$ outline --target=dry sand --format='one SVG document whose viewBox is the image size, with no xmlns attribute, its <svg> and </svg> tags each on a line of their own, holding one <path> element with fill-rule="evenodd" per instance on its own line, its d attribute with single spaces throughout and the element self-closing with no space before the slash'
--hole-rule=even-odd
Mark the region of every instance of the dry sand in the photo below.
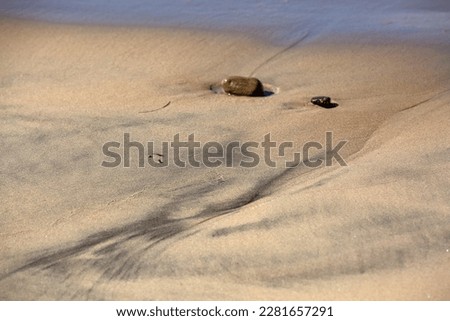
<svg viewBox="0 0 450 321">
<path fill-rule="evenodd" d="M 363 36 L 313 41 L 306 39 L 290 50 L 266 43 L 248 35 L 162 28 L 102 27 L 55 24 L 1 18 L 0 23 L 0 198 L 0 299 L 201 299 L 205 300 L 252 299 L 302 299 L 339 300 L 394 299 L 433 300 L 450 299 L 450 43 L 446 32 L 440 44 L 378 39 L 372 42 Z M 101 162 L 107 159 L 102 153 L 102 144 L 114 140 L 122 142 L 124 133 L 130 133 L 134 141 L 170 141 L 177 132 L 183 140 L 192 132 L 200 142 L 262 141 L 267 132 L 278 142 L 291 141 L 298 147 L 311 140 L 324 143 L 326 131 L 333 132 L 333 141 L 348 140 L 341 153 L 347 166 L 274 168 L 261 164 L 256 167 L 178 168 L 172 164 L 166 168 L 138 167 L 135 153 L 131 168 L 101 168 Z M 259 66 L 254 76 L 280 89 L 278 94 L 263 98 L 235 97 L 211 93 L 207 86 L 229 75 L 248 75 Z M 340 106 L 327 110 L 308 103 L 311 96 L 330 95 Z M 322 151 L 315 152 L 318 159 L 324 156 Z"/>
</svg>

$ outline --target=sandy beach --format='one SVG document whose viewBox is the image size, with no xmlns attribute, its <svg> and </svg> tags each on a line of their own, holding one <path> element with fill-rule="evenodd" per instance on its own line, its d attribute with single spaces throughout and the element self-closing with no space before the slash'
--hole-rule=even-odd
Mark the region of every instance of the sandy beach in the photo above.
<svg viewBox="0 0 450 321">
<path fill-rule="evenodd" d="M 265 38 L 261 31 L 248 27 L 246 32 L 181 26 L 156 26 L 60 22 L 2 15 L 0 19 L 0 244 L 0 300 L 450 300 L 450 25 L 401 24 L 405 36 L 366 31 L 332 34 L 333 25 L 317 27 L 312 23 L 296 34 L 277 40 L 277 31 Z M 177 166 L 170 160 L 167 167 L 151 167 L 147 162 L 148 156 L 169 157 L 162 149 L 163 142 L 172 142 L 177 134 L 185 142 L 192 133 L 199 143 L 255 142 L 260 145 L 252 150 L 261 162 L 249 168 L 242 166 L 243 155 L 226 149 L 221 166 Z M 277 146 L 286 141 L 300 147 L 312 141 L 327 147 L 327 132 L 332 134 L 333 146 L 346 141 L 339 151 L 345 166 L 335 160 L 326 166 L 327 150 L 313 147 L 310 158 L 323 164 L 317 167 L 307 166 L 303 157 L 292 167 L 285 166 L 285 159 L 292 160 L 294 149 L 273 157 L 277 166 L 267 166 L 261 144 L 268 133 Z M 275 93 L 265 97 L 241 97 L 211 92 L 210 86 L 231 75 L 255 76 Z M 136 147 L 131 153 L 130 166 L 102 167 L 112 159 L 104 154 L 104 143 L 119 142 L 122 162 L 125 133 L 135 142 L 154 142 L 154 154 L 145 155 L 146 165 L 141 168 Z M 412 20 L 431 21 L 433 17 L 450 17 L 450 6 L 442 1 L 417 1 L 408 8 Z M 313 96 L 329 95 L 338 106 L 324 109 L 309 102 Z M 204 149 L 195 151 L 196 160 L 204 158 Z M 382 25 L 389 29 L 393 22 L 387 18 Z"/>
</svg>

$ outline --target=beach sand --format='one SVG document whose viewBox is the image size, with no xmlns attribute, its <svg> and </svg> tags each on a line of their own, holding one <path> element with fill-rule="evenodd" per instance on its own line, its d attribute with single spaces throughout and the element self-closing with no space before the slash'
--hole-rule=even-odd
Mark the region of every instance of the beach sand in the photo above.
<svg viewBox="0 0 450 321">
<path fill-rule="evenodd" d="M 268 42 L 251 34 L 190 29 L 78 25 L 0 18 L 0 196 L 0 299 L 79 300 L 89 299 L 146 300 L 450 300 L 450 44 L 448 31 L 442 30 L 441 41 L 432 42 L 358 35 L 311 39 L 307 37 L 292 47 Z M 111 160 L 103 154 L 102 146 L 109 141 L 123 142 L 125 132 L 136 142 L 154 142 L 160 154 L 161 142 L 171 142 L 177 133 L 183 141 L 192 133 L 199 142 L 262 142 L 268 132 L 276 143 L 290 142 L 299 147 L 312 140 L 326 146 L 326 132 L 332 132 L 334 145 L 347 140 L 340 152 L 347 166 L 335 162 L 312 169 L 301 162 L 291 169 L 282 164 L 293 155 L 278 157 L 276 168 L 263 164 L 264 149 L 255 149 L 262 162 L 252 169 L 239 166 L 239 154 L 226 153 L 233 166 L 181 168 L 171 164 L 165 168 L 139 167 L 136 150 L 132 152 L 131 167 L 104 168 L 102 162 Z M 230 75 L 252 75 L 277 89 L 277 94 L 261 98 L 228 96 L 210 92 L 209 86 Z M 329 96 L 340 105 L 329 110 L 310 104 L 310 98 L 321 95 Z M 324 149 L 311 149 L 314 160 L 325 159 Z"/>
</svg>

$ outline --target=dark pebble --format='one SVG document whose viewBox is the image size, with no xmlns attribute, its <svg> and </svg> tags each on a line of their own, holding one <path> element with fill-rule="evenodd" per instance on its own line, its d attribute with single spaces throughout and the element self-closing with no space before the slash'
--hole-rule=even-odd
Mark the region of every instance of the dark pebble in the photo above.
<svg viewBox="0 0 450 321">
<path fill-rule="evenodd" d="M 246 96 L 264 96 L 264 89 L 263 84 L 257 78 L 247 77 L 233 76 L 226 79 L 222 80 L 221 84 L 225 92 L 231 95 Z"/>
<path fill-rule="evenodd" d="M 311 103 L 326 108 L 332 108 L 337 106 L 337 104 L 331 102 L 331 98 L 327 96 L 318 96 L 311 98 Z"/>
</svg>

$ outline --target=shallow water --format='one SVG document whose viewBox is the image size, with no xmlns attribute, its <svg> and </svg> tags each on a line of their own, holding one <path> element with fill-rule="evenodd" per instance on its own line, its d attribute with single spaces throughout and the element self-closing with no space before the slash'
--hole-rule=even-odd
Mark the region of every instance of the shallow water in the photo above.
<svg viewBox="0 0 450 321">
<path fill-rule="evenodd" d="M 347 35 L 355 33 L 366 33 L 385 38 L 390 37 L 416 38 L 434 40 L 441 39 L 445 35 L 450 37 L 450 1 L 440 0 L 394 0 L 368 1 L 294 0 L 281 0 L 277 1 L 261 0 L 239 1 L 176 0 L 172 1 L 158 0 L 151 1 L 137 0 L 122 1 L 118 0 L 69 0 L 65 1 L 49 0 L 2 0 L 0 4 L 0 14 L 10 16 L 60 22 L 182 27 L 190 27 L 206 29 L 244 30 L 273 41 L 290 43 L 307 33 L 309 40 L 316 37 L 338 35 Z"/>
</svg>

